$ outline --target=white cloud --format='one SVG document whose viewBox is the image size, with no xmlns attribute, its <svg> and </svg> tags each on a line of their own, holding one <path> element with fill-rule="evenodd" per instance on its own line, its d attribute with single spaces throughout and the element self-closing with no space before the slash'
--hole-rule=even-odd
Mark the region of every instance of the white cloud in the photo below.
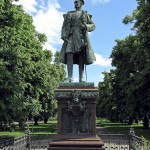
<svg viewBox="0 0 150 150">
<path fill-rule="evenodd" d="M 95 52 L 96 60 L 94 63 L 95 65 L 104 66 L 111 66 L 111 59 L 101 57 L 103 56 L 101 55 L 100 55 L 96 53 Z"/>
<path fill-rule="evenodd" d="M 54 46 L 47 42 L 43 45 L 43 49 L 52 50 L 50 51 L 54 54 L 57 50 Z"/>
<path fill-rule="evenodd" d="M 92 0 L 92 3 L 96 4 L 97 3 L 101 3 L 99 4 L 106 3 L 107 3 L 111 1 L 112 0 Z"/>
<path fill-rule="evenodd" d="M 54 52 L 56 51 L 55 46 L 55 45 L 63 43 L 62 42 L 62 40 L 60 38 L 60 34 L 63 21 L 63 13 L 58 10 L 60 7 L 56 0 L 49 0 L 46 5 L 48 6 L 44 6 L 44 4 L 41 5 L 39 11 L 38 9 L 38 13 L 33 17 L 35 27 L 38 32 L 46 34 L 47 38 L 48 38 L 48 42 L 45 44 L 46 48 L 52 50 Z"/>
<path fill-rule="evenodd" d="M 55 45 L 62 44 L 62 40 L 60 38 L 61 29 L 63 21 L 63 13 L 59 11 L 60 6 L 57 0 L 49 0 L 45 1 L 41 0 L 21 0 L 18 2 L 14 2 L 17 4 L 21 4 L 26 12 L 33 16 L 33 23 L 36 28 L 37 31 L 46 35 L 48 39 L 47 43 L 44 44 L 43 47 L 50 50 L 54 53 L 56 50 Z"/>
<path fill-rule="evenodd" d="M 24 10 L 26 10 L 24 11 L 30 14 L 31 13 L 36 13 L 37 11 L 36 7 L 37 5 L 37 4 L 36 0 L 20 0 L 16 2 L 13 3 L 17 5 L 22 5 Z"/>
</svg>

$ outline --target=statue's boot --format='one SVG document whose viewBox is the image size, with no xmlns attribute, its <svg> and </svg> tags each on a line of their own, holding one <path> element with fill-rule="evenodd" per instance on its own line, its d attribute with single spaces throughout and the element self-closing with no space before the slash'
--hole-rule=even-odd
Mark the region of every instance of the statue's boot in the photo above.
<svg viewBox="0 0 150 150">
<path fill-rule="evenodd" d="M 79 82 L 85 82 L 83 80 L 84 70 L 84 66 L 83 55 L 80 55 L 79 58 Z"/>
<path fill-rule="evenodd" d="M 84 71 L 82 70 L 83 71 L 79 71 L 79 82 L 84 82 L 83 77 Z M 80 68 L 80 67 L 79 66 L 79 68 Z"/>
</svg>

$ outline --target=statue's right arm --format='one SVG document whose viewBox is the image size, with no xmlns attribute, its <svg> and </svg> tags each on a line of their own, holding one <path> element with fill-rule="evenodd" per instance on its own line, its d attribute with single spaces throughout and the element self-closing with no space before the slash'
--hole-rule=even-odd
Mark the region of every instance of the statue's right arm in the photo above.
<svg viewBox="0 0 150 150">
<path fill-rule="evenodd" d="M 64 19 L 63 25 L 62 28 L 61 38 L 65 41 L 67 41 L 70 33 L 70 27 L 72 12 L 74 11 L 69 11 L 68 13 L 63 15 Z"/>
<path fill-rule="evenodd" d="M 66 26 L 67 14 L 65 14 L 63 15 L 64 19 L 63 24 L 61 32 L 61 39 L 65 41 L 67 37 Z"/>
</svg>

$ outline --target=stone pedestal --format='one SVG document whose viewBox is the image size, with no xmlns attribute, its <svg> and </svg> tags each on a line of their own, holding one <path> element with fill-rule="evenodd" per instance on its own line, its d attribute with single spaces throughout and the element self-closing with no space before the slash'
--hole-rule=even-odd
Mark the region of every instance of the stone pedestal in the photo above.
<svg viewBox="0 0 150 150">
<path fill-rule="evenodd" d="M 89 150 L 87 149 L 94 150 L 101 150 L 105 148 L 102 148 L 103 144 L 99 137 L 96 136 L 96 100 L 98 96 L 98 90 L 94 87 L 94 83 L 61 83 L 59 87 L 55 92 L 55 97 L 58 102 L 58 125 L 57 127 L 58 139 L 52 142 L 50 142 L 49 146 L 49 150 L 61 149 L 62 150 Z"/>
<path fill-rule="evenodd" d="M 58 136 L 57 140 L 55 140 L 51 142 L 50 142 L 48 150 L 106 150 L 103 147 L 104 144 L 103 143 L 100 139 L 100 138 L 93 135 L 82 135 L 76 134 L 78 135 L 72 134 L 74 135 L 64 135 Z"/>
</svg>

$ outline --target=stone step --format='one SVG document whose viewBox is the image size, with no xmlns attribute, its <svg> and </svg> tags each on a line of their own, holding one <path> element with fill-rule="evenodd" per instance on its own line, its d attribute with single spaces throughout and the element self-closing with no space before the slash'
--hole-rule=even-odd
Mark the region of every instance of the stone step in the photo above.
<svg viewBox="0 0 150 150">
<path fill-rule="evenodd" d="M 49 147 L 48 150 L 105 150 L 105 148 L 98 148 L 84 147 Z"/>
<path fill-rule="evenodd" d="M 86 141 L 80 140 L 82 141 L 74 140 L 73 141 L 69 140 L 63 141 L 65 140 L 61 141 L 56 141 L 50 142 L 50 145 L 56 147 L 56 146 L 67 147 L 72 147 L 70 146 L 75 147 L 81 147 L 79 146 L 83 147 L 85 146 L 88 147 L 102 147 L 103 145 L 103 143 L 99 141 Z"/>
<path fill-rule="evenodd" d="M 61 139 L 55 140 L 49 143 L 49 149 L 47 150 L 104 150 L 103 146 L 104 144 L 99 137 L 85 136 L 68 136 L 68 138 L 64 136 L 64 139 Z"/>
</svg>

